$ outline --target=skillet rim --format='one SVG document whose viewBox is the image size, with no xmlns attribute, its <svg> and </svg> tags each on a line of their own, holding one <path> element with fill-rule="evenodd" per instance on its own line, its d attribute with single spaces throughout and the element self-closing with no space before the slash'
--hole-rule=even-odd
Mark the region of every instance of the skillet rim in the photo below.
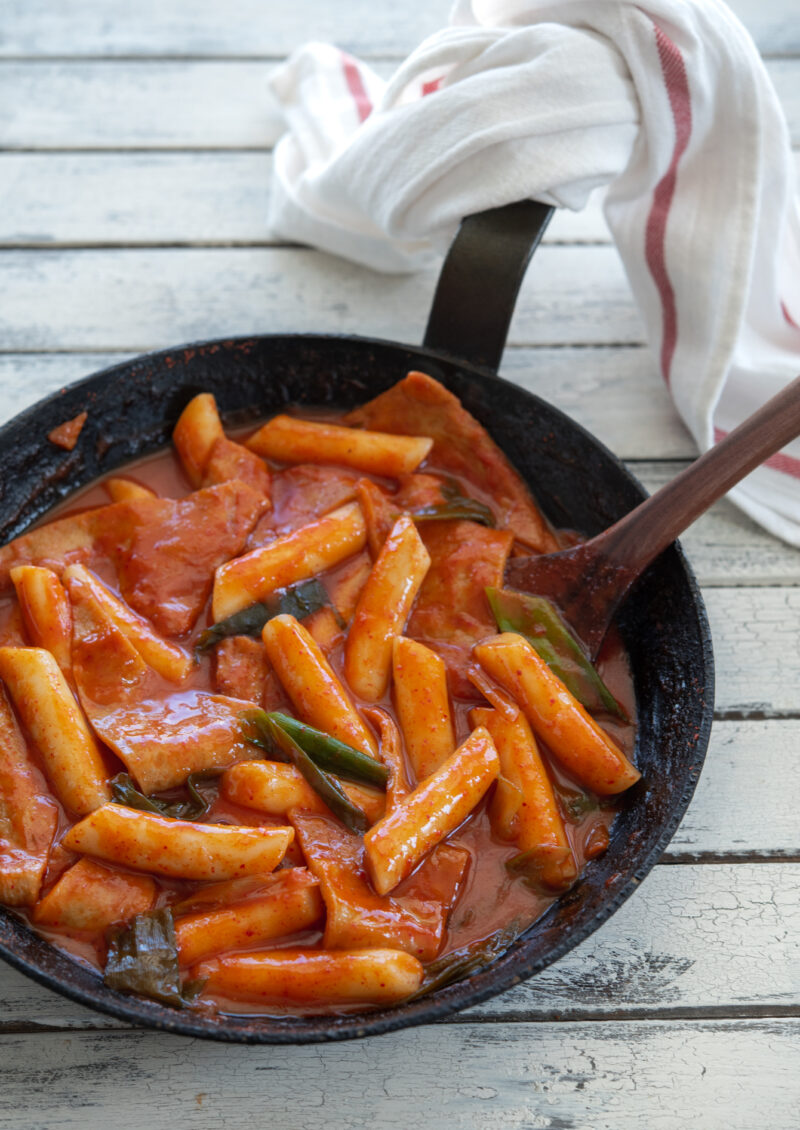
<svg viewBox="0 0 800 1130">
<path fill-rule="evenodd" d="M 231 1017 L 251 1022 L 232 1027 L 227 1016 L 219 1022 L 106 989 L 99 975 L 34 934 L 13 912 L 0 907 L 0 957 L 36 981 L 85 1006 L 127 1021 L 175 1034 L 247 1044 L 300 1044 L 359 1038 L 444 1019 L 461 1009 L 472 1007 L 535 975 L 589 937 L 627 900 L 658 861 L 675 832 L 691 800 L 705 757 L 713 716 L 714 663 L 708 619 L 697 581 L 678 541 L 665 553 L 674 555 L 690 600 L 684 611 L 696 629 L 702 660 L 702 716 L 687 757 L 682 791 L 670 795 L 670 816 L 635 868 L 577 930 L 562 930 L 559 940 L 538 958 L 524 958 L 526 934 L 483 970 L 416 1001 L 366 1013 L 333 1017 L 322 1013 L 306 1017 Z M 180 353 L 185 360 L 222 350 L 247 349 L 260 342 L 321 345 L 335 344 L 358 349 L 389 349 L 419 358 L 419 369 L 434 366 L 436 378 L 448 383 L 441 375 L 442 364 L 496 383 L 537 409 L 543 409 L 572 431 L 615 469 L 640 497 L 647 497 L 644 488 L 619 458 L 585 428 L 526 388 L 449 352 L 382 339 L 349 334 L 278 333 L 241 335 L 199 341 L 141 354 L 87 375 L 48 395 L 0 426 L 0 452 L 16 429 L 41 422 L 42 412 L 58 403 L 62 420 L 72 410 L 71 402 L 115 375 L 149 363 L 170 367 Z M 49 971 L 14 950 L 4 938 L 8 926 L 13 934 L 56 957 L 55 971 Z M 23 519 L 13 537 L 36 521 L 56 503 L 54 499 Z M 71 981 L 69 973 L 78 971 L 92 978 L 88 987 Z M 136 455 L 127 454 L 102 474 L 129 463 Z M 535 925 L 543 923 L 553 911 L 552 906 Z M 81 487 L 60 491 L 63 498 Z M 552 905 L 557 908 L 567 896 L 563 896 Z M 0 498 L 0 516 L 5 500 Z"/>
</svg>

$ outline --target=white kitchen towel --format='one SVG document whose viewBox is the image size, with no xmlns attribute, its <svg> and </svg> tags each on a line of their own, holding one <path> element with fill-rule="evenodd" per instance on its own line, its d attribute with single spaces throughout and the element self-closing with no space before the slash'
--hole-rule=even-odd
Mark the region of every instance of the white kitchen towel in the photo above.
<svg viewBox="0 0 800 1130">
<path fill-rule="evenodd" d="M 270 222 L 274 232 L 385 271 L 417 271 L 448 245 L 462 216 L 528 197 L 579 210 L 595 186 L 608 185 L 605 212 L 663 374 L 679 411 L 704 451 L 800 372 L 800 220 L 789 137 L 777 98 L 750 35 L 720 0 L 459 0 L 447 28 L 427 39 L 385 84 L 367 67 L 332 46 L 311 43 L 297 51 L 270 79 L 290 128 L 276 148 Z M 800 441 L 796 441 L 731 492 L 736 502 L 771 532 L 800 546 Z"/>
</svg>

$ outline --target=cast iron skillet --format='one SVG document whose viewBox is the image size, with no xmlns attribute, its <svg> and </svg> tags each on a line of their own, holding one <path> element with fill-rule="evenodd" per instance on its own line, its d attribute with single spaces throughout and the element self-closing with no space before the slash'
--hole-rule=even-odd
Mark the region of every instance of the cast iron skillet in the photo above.
<svg viewBox="0 0 800 1130">
<path fill-rule="evenodd" d="M 183 407 L 197 392 L 213 392 L 228 424 L 270 416 L 291 403 L 352 408 L 392 385 L 411 369 L 422 369 L 448 386 L 489 431 L 527 481 L 551 522 L 593 536 L 632 508 L 645 492 L 608 449 L 556 409 L 495 375 L 522 274 L 553 210 L 530 201 L 465 219 L 441 273 L 423 348 L 352 336 L 271 335 L 212 341 L 150 354 L 103 371 L 46 398 L 0 429 L 0 544 L 17 535 L 70 492 L 121 465 L 164 446 Z M 98 977 L 35 936 L 12 914 L 0 910 L 0 954 L 18 969 L 76 1001 L 128 1021 L 181 1034 L 251 1043 L 304 1043 L 376 1034 L 440 1018 L 483 1000 L 536 973 L 584 939 L 621 905 L 661 856 L 692 796 L 707 746 L 713 706 L 713 663 L 707 618 L 694 578 L 677 544 L 650 567 L 623 606 L 617 622 L 632 662 L 639 717 L 636 759 L 644 778 L 628 794 L 606 854 L 588 865 L 581 880 L 501 958 L 481 972 L 415 1002 L 353 1016 L 266 1019 L 198 1016 L 111 991 Z M 75 449 L 67 454 L 46 441 L 49 430 L 85 409 L 89 417 Z"/>
</svg>

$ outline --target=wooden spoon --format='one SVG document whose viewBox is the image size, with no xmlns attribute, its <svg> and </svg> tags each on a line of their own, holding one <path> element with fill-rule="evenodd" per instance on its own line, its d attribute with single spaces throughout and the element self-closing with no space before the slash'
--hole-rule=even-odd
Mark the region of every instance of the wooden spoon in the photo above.
<svg viewBox="0 0 800 1130">
<path fill-rule="evenodd" d="M 651 562 L 720 497 L 745 476 L 800 433 L 800 376 L 683 472 L 600 535 L 583 544 L 554 554 L 514 558 L 508 562 L 504 578 L 510 587 L 550 598 L 558 607 L 583 642 L 591 658 L 595 657 L 616 609 L 629 588 Z"/>
</svg>

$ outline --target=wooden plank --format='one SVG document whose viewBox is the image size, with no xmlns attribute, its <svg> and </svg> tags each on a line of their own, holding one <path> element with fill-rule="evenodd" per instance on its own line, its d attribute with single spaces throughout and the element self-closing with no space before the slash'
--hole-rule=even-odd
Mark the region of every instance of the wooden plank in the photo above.
<svg viewBox="0 0 800 1130">
<path fill-rule="evenodd" d="M 408 1030 L 377 1039 L 326 1046 L 242 1048 L 142 1032 L 10 1036 L 3 1038 L 1 1106 L 8 1128 L 105 1130 L 109 1123 L 163 1130 L 278 1124 L 284 1130 L 401 1130 L 417 1124 L 466 1130 L 534 1130 L 538 1128 L 590 1130 L 684 1130 L 688 1124 L 707 1130 L 751 1130 L 767 1121 L 771 1130 L 796 1130 L 800 1033 L 797 1019 L 746 1022 L 618 1022 L 584 1026 L 566 1023 L 433 1026 Z"/>
<path fill-rule="evenodd" d="M 179 151 L 175 152 L 35 153 L 8 152 L 0 154 L 0 247 L 187 245 L 276 245 L 267 222 L 271 182 L 272 159 L 269 152 Z M 545 243 L 608 243 L 612 240 L 602 211 L 604 192 L 596 192 L 582 213 L 559 210 L 544 235 Z M 800 152 L 795 153 L 795 164 L 800 181 Z"/>
<path fill-rule="evenodd" d="M 754 864 L 657 867 L 631 898 L 601 928 L 569 954 L 532 979 L 462 1014 L 470 1019 L 576 1020 L 644 1017 L 745 1016 L 791 1009 L 796 1003 L 800 979 L 800 947 L 795 940 L 800 933 L 800 864 Z M 24 1028 L 120 1028 L 123 1023 L 83 1008 L 40 986 L 0 962 L 1 1035 Z"/>
<path fill-rule="evenodd" d="M 121 0 L 74 0 L 64 9 L 50 0 L 6 0 L 0 54 L 7 57 L 22 56 L 221 56 L 281 58 L 309 39 L 331 41 L 356 54 L 401 57 L 409 53 L 421 40 L 448 23 L 449 0 L 414 0 L 401 6 L 372 4 L 369 0 L 349 0 L 345 12 L 338 6 L 305 0 L 294 4 L 265 4 L 259 0 L 229 0 L 222 8 L 216 0 L 140 0 L 134 5 Z M 775 19 L 759 20 L 766 36 Z"/>
<path fill-rule="evenodd" d="M 0 1023 L 0 1038 L 10 1031 L 26 1030 L 31 1031 L 37 1028 L 125 1028 L 125 1023 L 81 1006 L 61 995 L 38 984 L 4 962 L 0 960 L 0 1005 L 2 1009 L 2 1019 Z"/>
<path fill-rule="evenodd" d="M 0 354 L 0 423 L 4 423 L 51 393 L 86 376 L 128 359 L 132 354 L 112 352 L 106 353 Z"/>
<path fill-rule="evenodd" d="M 249 333 L 294 332 L 351 333 L 410 342 L 420 341 L 438 275 L 437 266 L 413 275 L 384 275 L 311 249 L 269 248 L 150 248 L 105 252 L 101 250 L 0 251 L 0 289 L 6 298 L 0 311 L 0 351 L 142 351 L 187 341 Z M 524 281 L 509 332 L 511 345 L 608 345 L 642 343 L 645 332 L 616 248 L 592 245 L 541 247 Z"/>
<path fill-rule="evenodd" d="M 800 976 L 800 945 L 793 938 L 800 923 L 800 903 L 795 865 L 659 867 L 601 929 L 565 957 L 529 981 L 467 1012 L 467 1017 L 542 1019 L 571 1019 L 633 1015 L 713 1015 L 724 1016 L 748 1014 L 752 995 L 757 997 L 753 1012 L 795 1007 Z"/>
<path fill-rule="evenodd" d="M 282 56 L 309 38 L 333 41 L 362 54 L 403 56 L 427 35 L 447 24 L 449 2 L 416 0 L 401 7 L 375 5 L 366 0 L 350 0 L 346 15 L 336 6 L 320 4 L 265 5 L 256 0 L 230 0 L 223 8 L 214 0 L 170 0 L 169 4 L 146 0 L 131 5 L 123 0 L 72 0 L 68 8 L 61 8 L 48 0 L 6 0 L 1 55 L 183 55 Z M 732 0 L 730 6 L 749 29 L 761 51 L 768 54 L 800 54 L 800 32 L 792 0 Z"/>
<path fill-rule="evenodd" d="M 680 420 L 657 373 L 655 361 L 647 348 L 612 348 L 544 349 L 511 348 L 506 351 L 501 368 L 503 375 L 559 407 L 625 459 L 689 459 L 696 453 L 694 442 Z M 0 420 L 8 419 L 57 388 L 126 359 L 131 355 L 120 352 L 76 353 L 0 354 Z"/>
<path fill-rule="evenodd" d="M 695 442 L 679 417 L 658 370 L 656 359 L 648 347 L 622 348 L 612 346 L 598 348 L 529 348 L 512 346 L 506 349 L 500 368 L 501 375 L 556 406 L 595 435 L 621 458 L 628 460 L 666 459 L 692 459 L 698 454 Z"/>
<path fill-rule="evenodd" d="M 786 118 L 793 145 L 797 144 L 800 137 L 800 84 L 798 80 L 798 69 L 800 65 L 800 60 L 793 58 L 766 60 L 766 69 L 774 86 Z M 795 16 L 795 24 L 800 23 Z"/>
<path fill-rule="evenodd" d="M 434 268 L 415 275 L 383 275 L 313 250 L 280 248 L 180 249 L 114 251 L 9 251 L 0 253 L 0 288 L 5 298 L 0 314 L 0 346 L 5 350 L 144 350 L 183 341 L 253 332 L 345 332 L 419 342 L 438 273 Z M 640 343 L 644 332 L 616 249 L 607 246 L 551 247 L 541 248 L 524 284 L 508 340 L 516 344 L 567 344 Z"/>
<path fill-rule="evenodd" d="M 152 153 L 89 153 L 91 154 L 7 153 L 0 156 L 0 244 L 43 246 L 61 244 L 216 243 L 220 244 L 272 242 L 267 222 L 272 158 L 268 152 Z"/>
<path fill-rule="evenodd" d="M 176 152 L 35 153 L 9 152 L 0 154 L 0 246 L 30 247 L 177 244 L 200 245 L 277 244 L 267 224 L 272 163 L 270 152 L 180 151 Z M 610 242 L 599 195 L 580 214 L 560 209 L 545 235 L 545 242 Z"/>
<path fill-rule="evenodd" d="M 763 55 L 771 55 L 788 56 L 800 54 L 800 29 L 793 0 L 753 0 L 728 0 L 728 5 L 747 28 Z"/>
<path fill-rule="evenodd" d="M 709 588 L 704 593 L 714 645 L 717 690 L 716 706 L 719 713 L 729 716 L 758 718 L 778 712 L 797 715 L 800 704 L 800 588 Z"/>
<path fill-rule="evenodd" d="M 282 116 L 265 83 L 269 68 L 265 63 L 242 61 L 57 61 L 0 62 L 0 104 L 7 108 L 0 122 L 0 149 L 233 149 L 270 147 L 283 132 Z M 794 145 L 800 143 L 800 59 L 774 59 L 766 64 L 786 112 Z M 394 64 L 382 63 L 375 68 L 383 75 L 391 74 Z"/>
<path fill-rule="evenodd" d="M 0 103 L 7 108 L 0 125 L 0 148 L 53 149 L 265 148 L 273 145 L 284 129 L 278 107 L 267 88 L 268 67 L 265 63 L 241 62 L 131 61 L 41 62 L 7 62 L 0 64 Z"/>
<path fill-rule="evenodd" d="M 797 752 L 800 747 L 800 721 L 794 719 L 778 721 L 716 721 L 713 726 L 708 752 L 694 798 L 664 857 L 681 864 L 694 859 L 723 858 L 800 858 L 800 828 L 797 817 L 800 807 L 800 776 L 797 772 Z"/>
<path fill-rule="evenodd" d="M 728 500 L 722 500 L 698 520 L 680 539 L 689 560 L 703 588 L 738 585 L 800 585 L 800 557 L 797 548 L 789 546 L 764 530 Z M 638 463 L 631 468 L 649 492 L 654 492 L 673 478 L 686 465 L 671 463 Z"/>
</svg>

